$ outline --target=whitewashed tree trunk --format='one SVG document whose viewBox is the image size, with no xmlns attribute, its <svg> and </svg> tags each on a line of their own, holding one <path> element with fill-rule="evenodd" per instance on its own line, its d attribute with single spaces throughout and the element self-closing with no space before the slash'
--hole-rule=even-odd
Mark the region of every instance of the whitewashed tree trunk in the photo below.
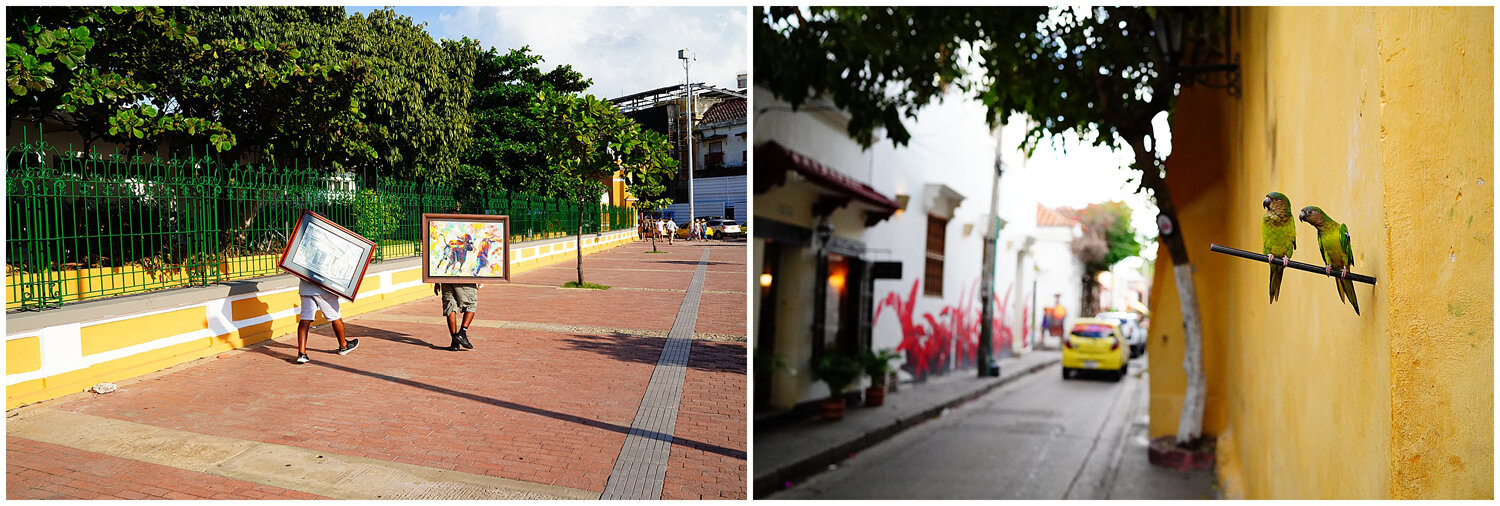
<svg viewBox="0 0 1500 506">
<path fill-rule="evenodd" d="M 1185 444 L 1201 436 L 1204 406 L 1206 394 L 1206 380 L 1203 369 L 1201 324 L 1196 294 L 1192 276 L 1194 269 L 1192 264 L 1174 265 L 1174 274 L 1182 311 L 1185 336 L 1185 349 L 1183 363 L 1187 383 L 1176 438 L 1177 444 Z"/>
</svg>

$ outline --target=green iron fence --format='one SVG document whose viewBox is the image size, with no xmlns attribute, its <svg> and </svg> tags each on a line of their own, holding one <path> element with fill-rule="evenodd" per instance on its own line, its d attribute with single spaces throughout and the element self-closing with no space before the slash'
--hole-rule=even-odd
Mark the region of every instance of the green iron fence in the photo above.
<svg viewBox="0 0 1500 506">
<path fill-rule="evenodd" d="M 361 189 L 353 177 L 298 167 L 277 167 L 220 163 L 205 156 L 162 159 L 57 149 L 41 140 L 13 145 L 7 155 L 6 310 L 38 310 L 77 301 L 186 286 L 195 286 L 280 273 L 276 265 L 296 219 L 304 209 L 311 209 L 379 243 L 377 259 L 416 256 L 421 250 L 421 214 L 439 212 L 511 215 L 513 243 L 576 234 L 580 204 L 566 200 L 486 188 L 459 189 L 429 183 L 381 179 L 378 189 Z M 585 234 L 635 227 L 635 212 L 629 208 L 602 204 L 583 213 Z"/>
</svg>

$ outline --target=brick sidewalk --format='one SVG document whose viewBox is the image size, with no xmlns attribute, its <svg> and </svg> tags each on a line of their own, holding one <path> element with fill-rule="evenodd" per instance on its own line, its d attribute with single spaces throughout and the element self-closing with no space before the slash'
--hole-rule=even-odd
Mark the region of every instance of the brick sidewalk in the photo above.
<svg viewBox="0 0 1500 506">
<path fill-rule="evenodd" d="M 295 335 L 193 363 L 139 381 L 123 383 L 117 393 L 71 397 L 14 411 L 57 410 L 86 420 L 117 421 L 150 433 L 205 439 L 208 445 L 245 443 L 270 453 L 308 451 L 348 465 L 379 469 L 359 476 L 398 472 L 438 489 L 459 475 L 470 485 L 424 496 L 435 498 L 498 498 L 515 489 L 542 497 L 598 497 L 605 488 L 684 298 L 703 250 L 709 250 L 698 313 L 661 494 L 663 498 L 746 498 L 745 242 L 657 245 L 669 253 L 650 255 L 650 243 L 636 243 L 583 258 L 585 280 L 614 287 L 605 291 L 568 290 L 554 287 L 577 276 L 571 261 L 518 274 L 512 284 L 490 284 L 481 289 L 478 315 L 469 333 L 475 349 L 451 353 L 437 296 L 346 319 L 348 337 L 362 339 L 358 351 L 339 357 L 330 327 L 315 328 L 309 347 L 310 364 L 294 366 Z M 267 462 L 221 462 L 199 469 L 175 463 L 171 456 L 134 458 L 131 449 L 98 441 L 45 441 L 47 430 L 30 433 L 36 440 L 18 437 L 24 417 L 7 424 L 7 498 L 357 498 L 359 487 L 343 483 L 299 482 L 293 479 L 316 475 L 318 463 L 287 462 L 291 470 L 262 474 L 224 469 L 253 469 Z M 174 489 L 161 483 L 198 484 Z"/>
</svg>

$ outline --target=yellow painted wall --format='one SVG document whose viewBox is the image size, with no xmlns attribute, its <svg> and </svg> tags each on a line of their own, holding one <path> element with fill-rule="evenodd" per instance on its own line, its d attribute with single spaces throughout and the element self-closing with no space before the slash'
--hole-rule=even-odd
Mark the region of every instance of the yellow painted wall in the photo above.
<svg viewBox="0 0 1500 506">
<path fill-rule="evenodd" d="M 40 339 L 35 336 L 6 341 L 6 374 L 24 373 L 40 369 L 41 364 L 40 349 Z"/>
<path fill-rule="evenodd" d="M 1220 435 L 1219 476 L 1227 498 L 1493 498 L 1493 181 L 1493 10 L 1489 8 L 1240 8 L 1241 99 L 1201 88 L 1184 94 L 1178 104 L 1169 177 L 1194 265 L 1204 318 L 1205 362 L 1210 384 L 1205 431 Z M 1261 200 L 1270 190 L 1287 193 L 1295 209 L 1315 204 L 1349 227 L 1357 272 L 1380 278 L 1377 286 L 1356 283 L 1362 315 L 1342 303 L 1328 277 L 1288 270 L 1277 303 L 1268 304 L 1268 266 L 1207 252 L 1209 241 L 1258 252 Z M 1169 263 L 1162 253 L 1153 292 L 1151 434 L 1174 434 L 1182 387 L 1180 318 Z M 1298 222 L 1298 261 L 1321 264 L 1312 227 Z"/>
</svg>

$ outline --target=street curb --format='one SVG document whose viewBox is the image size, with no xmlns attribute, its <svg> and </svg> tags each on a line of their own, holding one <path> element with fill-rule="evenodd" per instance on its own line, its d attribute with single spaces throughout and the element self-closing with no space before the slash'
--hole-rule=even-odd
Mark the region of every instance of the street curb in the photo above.
<svg viewBox="0 0 1500 506">
<path fill-rule="evenodd" d="M 1060 362 L 1059 358 L 1046 360 L 982 385 L 971 391 L 922 411 L 900 419 L 886 426 L 875 429 L 849 442 L 823 450 L 803 460 L 791 463 L 754 479 L 753 499 L 764 499 L 767 495 L 779 491 L 785 483 L 804 480 L 826 470 L 828 466 L 842 461 L 863 450 L 892 437 L 907 429 L 938 416 L 944 410 L 971 401 L 1013 381 L 1037 372 Z"/>
</svg>

